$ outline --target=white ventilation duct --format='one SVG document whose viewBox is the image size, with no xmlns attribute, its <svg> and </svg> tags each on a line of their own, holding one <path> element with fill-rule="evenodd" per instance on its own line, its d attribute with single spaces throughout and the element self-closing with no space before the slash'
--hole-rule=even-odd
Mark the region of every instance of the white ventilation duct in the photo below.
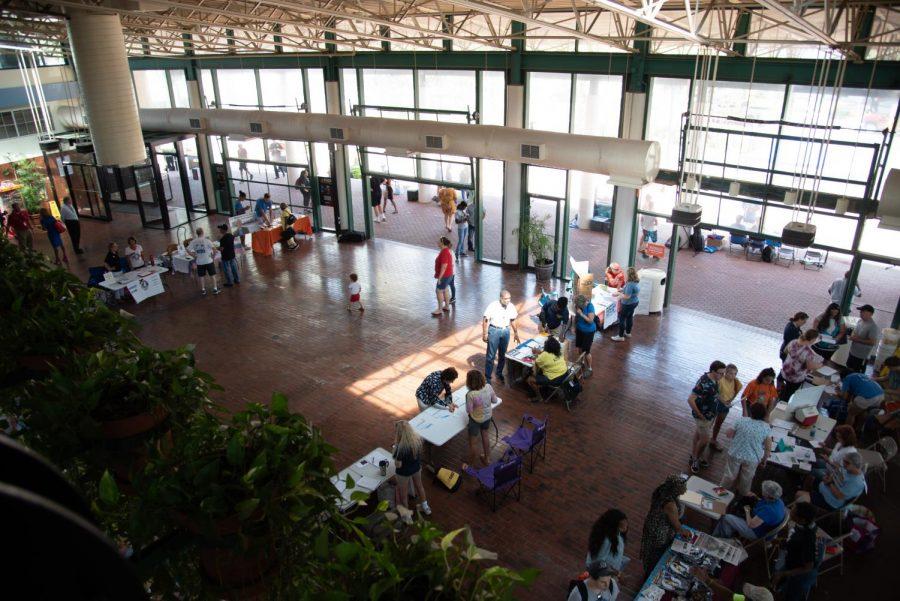
<svg viewBox="0 0 900 601">
<path fill-rule="evenodd" d="M 69 40 L 82 93 L 86 116 L 91 126 L 91 135 L 97 162 L 102 165 L 131 165 L 145 160 L 146 156 L 121 23 L 118 15 L 72 11 L 68 22 Z"/>
<path fill-rule="evenodd" d="M 142 109 L 140 114 L 143 130 L 177 133 L 198 131 L 190 127 L 190 119 L 206 120 L 203 133 L 215 135 L 248 134 L 250 122 L 265 122 L 268 127 L 267 138 L 287 140 L 319 142 L 334 142 L 334 130 L 342 130 L 343 144 L 408 150 L 412 152 L 431 153 L 434 149 L 428 147 L 429 138 L 443 135 L 446 146 L 442 154 L 526 163 L 549 167 L 609 175 L 613 184 L 637 187 L 653 181 L 659 169 L 659 144 L 655 142 L 570 134 L 507 127 L 336 115 L 332 114 L 210 109 Z M 530 152 L 523 158 L 523 147 L 544 149 L 539 159 Z"/>
<path fill-rule="evenodd" d="M 53 111 L 53 120 L 58 129 L 62 129 L 67 131 L 80 130 L 84 130 L 89 127 L 84 118 L 84 115 L 80 106 L 58 105 Z"/>
</svg>

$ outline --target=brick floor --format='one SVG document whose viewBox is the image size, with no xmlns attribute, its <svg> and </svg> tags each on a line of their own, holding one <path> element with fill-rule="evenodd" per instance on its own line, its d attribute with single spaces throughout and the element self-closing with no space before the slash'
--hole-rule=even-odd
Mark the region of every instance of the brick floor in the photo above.
<svg viewBox="0 0 900 601">
<path fill-rule="evenodd" d="M 200 367 L 212 373 L 225 389 L 220 399 L 234 408 L 251 401 L 267 401 L 273 390 L 287 393 L 293 409 L 307 415 L 339 450 L 336 460 L 341 467 L 374 447 L 391 444 L 392 420 L 417 413 L 413 390 L 428 372 L 450 365 L 463 369 L 484 366 L 479 320 L 483 308 L 506 286 L 523 315 L 535 314 L 537 286 L 533 276 L 467 260 L 458 268 L 458 305 L 448 316 L 431 318 L 433 251 L 381 239 L 360 245 L 337 245 L 331 235 L 321 234 L 291 253 L 247 257 L 240 286 L 215 297 L 201 298 L 189 276 L 166 276 L 168 294 L 130 308 L 142 326 L 142 338 L 160 348 L 195 342 Z M 693 425 L 684 401 L 694 381 L 715 357 L 738 364 L 744 381 L 775 360 L 780 337 L 769 330 L 688 308 L 681 302 L 663 316 L 638 316 L 632 341 L 618 345 L 605 337 L 594 345 L 595 377 L 587 382 L 582 405 L 570 414 L 557 405 L 531 405 L 520 388 L 497 387 L 505 402 L 495 415 L 502 435 L 512 434 L 524 412 L 550 416 L 548 455 L 524 481 L 521 502 L 509 501 L 494 514 L 474 497 L 471 481 L 453 495 L 427 485 L 435 520 L 447 529 L 470 524 L 480 545 L 498 552 L 503 564 L 519 568 L 535 565 L 543 571 L 536 585 L 516 598 L 539 600 L 561 598 L 568 580 L 582 569 L 590 523 L 607 508 L 623 508 L 631 521 L 626 553 L 634 559 L 623 583 L 627 597 L 640 586 L 638 553 L 641 528 L 652 489 L 669 474 L 685 471 Z M 897 478 L 891 477 L 887 496 L 876 485 L 864 502 L 883 520 L 878 555 L 850 558 L 847 579 L 833 573 L 823 577 L 814 599 L 847 599 L 852 589 L 858 598 L 875 599 L 900 585 L 900 573 L 879 567 L 879 559 L 898 542 Z M 136 216 L 117 214 L 113 223 L 84 222 L 86 254 L 73 259 L 73 271 L 85 275 L 87 266 L 102 263 L 106 241 L 136 234 L 148 252 L 159 252 L 175 233 L 140 229 Z M 366 311 L 364 318 L 345 312 L 346 274 L 358 272 Z M 442 463 L 457 468 L 467 452 L 464 437 L 457 437 L 437 454 Z M 717 256 L 701 258 L 741 270 L 758 268 Z M 716 456 L 705 476 L 718 481 L 725 461 Z M 526 334 L 537 330 L 528 316 L 518 321 Z M 747 565 L 751 581 L 760 582 L 760 566 Z M 802 271 L 766 266 L 772 273 L 796 275 Z M 777 316 L 794 310 L 778 298 Z M 775 476 L 791 487 L 783 472 Z"/>
</svg>

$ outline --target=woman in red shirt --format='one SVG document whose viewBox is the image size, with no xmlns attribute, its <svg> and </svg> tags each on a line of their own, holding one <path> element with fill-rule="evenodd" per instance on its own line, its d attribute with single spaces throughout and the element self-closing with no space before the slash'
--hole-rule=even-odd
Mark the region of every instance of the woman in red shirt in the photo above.
<svg viewBox="0 0 900 601">
<path fill-rule="evenodd" d="M 446 237 L 441 237 L 439 243 L 441 249 L 435 261 L 435 272 L 436 286 L 435 290 L 437 302 L 437 306 L 436 310 L 432 312 L 432 316 L 441 316 L 443 311 L 449 311 L 452 300 L 450 294 L 450 287 L 454 275 L 453 266 L 453 256 L 450 249 L 451 241 Z"/>
</svg>

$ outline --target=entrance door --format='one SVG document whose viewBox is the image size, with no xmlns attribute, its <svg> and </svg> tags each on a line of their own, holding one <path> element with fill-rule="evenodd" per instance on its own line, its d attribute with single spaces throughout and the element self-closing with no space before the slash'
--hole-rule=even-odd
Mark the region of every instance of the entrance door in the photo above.
<svg viewBox="0 0 900 601">
<path fill-rule="evenodd" d="M 180 164 L 182 176 L 182 183 L 185 190 L 185 199 L 186 209 L 192 213 L 206 214 L 208 210 L 204 188 L 202 169 L 197 146 L 196 138 L 192 137 L 178 142 L 177 146 L 180 156 Z"/>
<path fill-rule="evenodd" d="M 80 217 L 97 219 L 107 221 L 111 221 L 111 213 L 108 199 L 104 197 L 97 172 L 97 166 L 91 163 L 81 162 L 86 156 L 73 154 L 64 159 L 64 173 L 69 190 L 69 194 Z"/>
</svg>

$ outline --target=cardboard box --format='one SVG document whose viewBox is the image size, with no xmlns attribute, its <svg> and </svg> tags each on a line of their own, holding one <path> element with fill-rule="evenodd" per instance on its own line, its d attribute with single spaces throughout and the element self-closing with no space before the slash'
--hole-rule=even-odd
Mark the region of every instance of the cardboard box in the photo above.
<svg viewBox="0 0 900 601">
<path fill-rule="evenodd" d="M 706 239 L 706 245 L 712 247 L 721 248 L 723 245 L 723 238 L 720 236 L 715 236 L 709 235 Z"/>
<path fill-rule="evenodd" d="M 572 276 L 572 288 L 574 296 L 582 294 L 590 298 L 594 287 L 594 278 L 593 274 L 589 273 L 589 261 L 577 261 L 570 256 L 570 264 Z"/>
</svg>

